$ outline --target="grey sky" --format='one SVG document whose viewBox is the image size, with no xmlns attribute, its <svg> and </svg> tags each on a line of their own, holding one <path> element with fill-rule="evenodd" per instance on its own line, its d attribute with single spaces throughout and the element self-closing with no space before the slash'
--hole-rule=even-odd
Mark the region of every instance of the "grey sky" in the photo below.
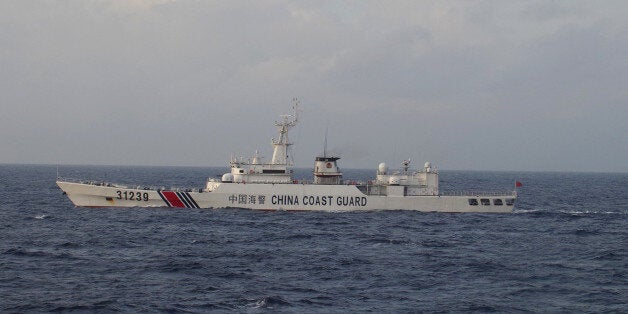
<svg viewBox="0 0 628 314">
<path fill-rule="evenodd" d="M 290 108 L 292 97 L 301 99 L 303 121 L 291 134 L 297 166 L 310 167 L 314 156 L 322 151 L 325 128 L 329 126 L 329 149 L 341 155 L 340 165 L 346 168 L 375 168 L 380 160 L 394 166 L 408 156 L 422 164 L 426 159 L 444 169 L 494 170 L 628 171 L 628 1 L 146 1 L 142 0 L 40 1 L 0 0 L 0 163 L 19 163 L 225 166 L 231 153 L 248 156 L 256 149 L 270 159 L 270 138 L 277 136 L 272 121 Z"/>
</svg>

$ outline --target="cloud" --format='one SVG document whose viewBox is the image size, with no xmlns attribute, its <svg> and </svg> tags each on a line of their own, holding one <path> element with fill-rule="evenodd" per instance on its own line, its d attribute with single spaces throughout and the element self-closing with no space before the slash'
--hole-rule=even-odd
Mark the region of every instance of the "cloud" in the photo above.
<svg viewBox="0 0 628 314">
<path fill-rule="evenodd" d="M 625 126 L 628 74 L 628 22 L 623 15 L 628 5 L 621 1 L 527 1 L 523 2 L 467 1 L 364 1 L 318 2 L 269 1 L 259 2 L 220 1 L 6 1 L 0 2 L 0 81 L 4 91 L 0 95 L 0 144 L 7 149 L 0 156 L 0 162 L 44 162 L 145 164 L 222 165 L 228 154 L 267 149 L 268 139 L 275 135 L 271 121 L 290 107 L 290 99 L 296 96 L 302 99 L 304 112 L 297 146 L 300 165 L 309 166 L 308 158 L 318 152 L 325 124 L 336 134 L 330 145 L 343 146 L 351 158 L 343 158 L 345 168 L 370 166 L 392 154 L 442 161 L 445 168 L 496 169 L 537 169 L 539 164 L 554 170 L 577 169 L 581 161 L 594 160 L 600 170 L 625 170 L 628 143 L 616 134 L 628 134 Z M 587 143 L 585 158 L 574 158 L 575 137 Z M 177 150 L 163 151 L 164 142 Z"/>
<path fill-rule="evenodd" d="M 116 13 L 125 15 L 141 13 L 153 10 L 153 9 L 176 2 L 178 0 L 96 0 L 99 4 Z"/>
</svg>

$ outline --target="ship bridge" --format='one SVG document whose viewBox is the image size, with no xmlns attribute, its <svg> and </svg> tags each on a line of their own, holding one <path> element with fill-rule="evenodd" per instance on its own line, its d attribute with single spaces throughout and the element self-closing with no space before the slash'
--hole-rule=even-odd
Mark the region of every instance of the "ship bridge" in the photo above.
<svg viewBox="0 0 628 314">
<path fill-rule="evenodd" d="M 272 139 L 273 153 L 270 162 L 264 162 L 258 152 L 256 151 L 254 155 L 247 159 L 232 157 L 230 162 L 231 172 L 223 175 L 221 182 L 250 183 L 292 183 L 292 178 L 293 170 L 288 168 L 294 164 L 290 161 L 289 149 L 292 144 L 289 140 L 289 130 L 298 124 L 298 110 L 299 104 L 296 98 L 293 101 L 292 114 L 285 114 L 280 116 L 282 120 L 274 122 L 279 134 L 278 139 Z M 207 187 L 209 190 L 209 181 Z"/>
</svg>

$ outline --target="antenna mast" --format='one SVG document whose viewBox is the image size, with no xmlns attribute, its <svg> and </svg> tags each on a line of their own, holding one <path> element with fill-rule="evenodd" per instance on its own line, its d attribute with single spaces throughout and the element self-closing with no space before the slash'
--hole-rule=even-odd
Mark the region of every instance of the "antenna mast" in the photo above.
<svg viewBox="0 0 628 314">
<path fill-rule="evenodd" d="M 328 130 L 328 126 L 326 126 L 326 128 L 324 140 L 324 150 L 323 157 L 327 157 L 327 140 Z"/>
<path fill-rule="evenodd" d="M 271 164 L 288 164 L 288 147 L 293 144 L 289 142 L 288 135 L 288 130 L 296 125 L 298 121 L 298 101 L 295 97 L 293 100 L 294 103 L 293 108 L 294 113 L 291 115 L 281 115 L 281 122 L 275 122 L 275 124 L 279 129 L 279 140 L 272 140 L 272 144 L 274 148 L 272 157 Z"/>
</svg>

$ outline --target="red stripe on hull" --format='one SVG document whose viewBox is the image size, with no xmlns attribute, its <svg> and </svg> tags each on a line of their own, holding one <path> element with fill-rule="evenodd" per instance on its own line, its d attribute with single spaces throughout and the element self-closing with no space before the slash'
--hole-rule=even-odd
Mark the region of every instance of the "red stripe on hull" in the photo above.
<svg viewBox="0 0 628 314">
<path fill-rule="evenodd" d="M 184 208 L 186 207 L 176 194 L 175 192 L 169 191 L 162 191 L 162 193 L 171 205 L 173 207 Z"/>
</svg>

